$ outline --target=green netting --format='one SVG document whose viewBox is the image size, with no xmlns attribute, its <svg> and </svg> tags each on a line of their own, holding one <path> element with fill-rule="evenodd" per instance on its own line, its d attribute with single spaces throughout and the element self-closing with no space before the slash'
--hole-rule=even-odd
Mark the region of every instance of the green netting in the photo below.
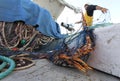
<svg viewBox="0 0 120 81">
<path fill-rule="evenodd" d="M 89 29 L 93 29 L 103 27 L 107 27 L 111 25 L 113 25 L 113 23 L 103 23 L 101 24 L 96 24 L 92 26 L 89 27 Z"/>
</svg>

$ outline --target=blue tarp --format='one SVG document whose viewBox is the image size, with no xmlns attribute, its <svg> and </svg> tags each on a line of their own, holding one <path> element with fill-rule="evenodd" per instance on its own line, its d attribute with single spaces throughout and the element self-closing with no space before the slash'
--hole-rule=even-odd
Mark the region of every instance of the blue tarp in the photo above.
<svg viewBox="0 0 120 81">
<path fill-rule="evenodd" d="M 61 34 L 59 25 L 55 22 L 50 13 L 45 9 L 32 2 L 31 0 L 0 0 L 0 21 L 12 22 L 22 20 L 20 21 L 24 21 L 26 24 L 31 25 L 33 26 L 38 25 L 37 30 L 44 34 L 44 35 L 51 36 L 55 38 L 63 38 L 67 35 L 63 35 Z"/>
</svg>

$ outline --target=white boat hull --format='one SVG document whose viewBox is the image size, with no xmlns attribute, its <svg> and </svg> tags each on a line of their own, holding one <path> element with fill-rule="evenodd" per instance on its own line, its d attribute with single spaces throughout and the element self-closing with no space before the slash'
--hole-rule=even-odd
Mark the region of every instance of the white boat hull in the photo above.
<svg viewBox="0 0 120 81">
<path fill-rule="evenodd" d="M 120 24 L 115 24 L 107 27 L 101 28 L 96 28 L 94 32 L 95 32 L 96 36 L 96 45 L 95 50 L 90 57 L 88 61 L 88 64 L 93 67 L 97 69 L 113 75 L 119 77 L 120 77 Z"/>
</svg>

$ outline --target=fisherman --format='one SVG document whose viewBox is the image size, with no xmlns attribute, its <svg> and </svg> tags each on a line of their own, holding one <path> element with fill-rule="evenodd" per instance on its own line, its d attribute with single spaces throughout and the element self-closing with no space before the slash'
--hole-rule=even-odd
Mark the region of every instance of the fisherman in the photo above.
<svg viewBox="0 0 120 81">
<path fill-rule="evenodd" d="M 82 23 L 83 23 L 83 25 L 88 27 L 91 26 L 92 26 L 93 20 L 94 9 L 95 10 L 101 10 L 103 14 L 104 13 L 108 13 L 107 12 L 108 9 L 102 7 L 97 5 L 93 5 L 85 4 L 84 7 L 86 11 L 84 15 L 82 12 L 83 20 L 81 21 L 75 22 L 75 24 Z"/>
</svg>

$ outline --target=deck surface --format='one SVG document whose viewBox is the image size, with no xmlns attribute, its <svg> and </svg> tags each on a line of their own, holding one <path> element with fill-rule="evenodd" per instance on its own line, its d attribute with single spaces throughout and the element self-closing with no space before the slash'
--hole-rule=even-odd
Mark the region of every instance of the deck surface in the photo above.
<svg viewBox="0 0 120 81">
<path fill-rule="evenodd" d="M 120 81 L 120 79 L 107 74 L 105 74 L 101 72 L 95 70 L 91 71 L 90 71 L 86 74 L 85 74 L 81 72 L 76 69 L 72 68 L 68 68 L 57 66 L 50 62 L 44 59 L 40 60 L 36 60 L 35 62 L 36 62 L 35 64 L 37 65 L 35 65 L 30 68 L 24 70 L 16 71 L 15 71 L 9 75 L 5 78 L 0 81 Z"/>
</svg>

